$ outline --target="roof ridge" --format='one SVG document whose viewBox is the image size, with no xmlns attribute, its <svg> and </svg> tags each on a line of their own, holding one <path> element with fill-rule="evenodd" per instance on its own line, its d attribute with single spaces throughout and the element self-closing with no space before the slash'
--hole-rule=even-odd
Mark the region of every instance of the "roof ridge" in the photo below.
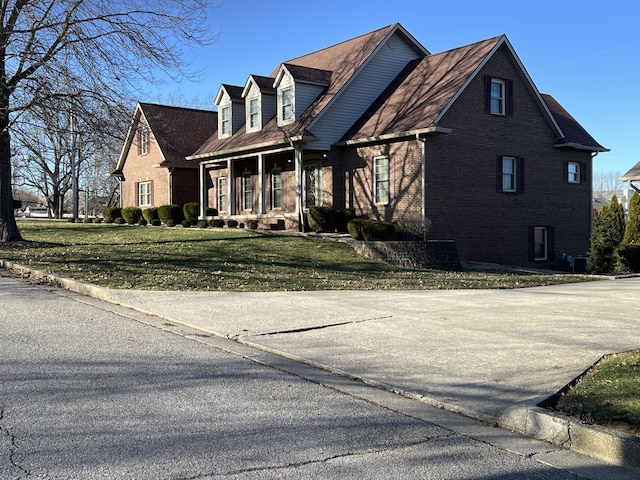
<svg viewBox="0 0 640 480">
<path fill-rule="evenodd" d="M 217 111 L 203 108 L 187 107 L 174 105 L 170 105 L 151 102 L 137 102 L 142 106 L 158 107 L 166 109 L 174 109 L 187 110 L 208 113 L 215 113 Z"/>
</svg>

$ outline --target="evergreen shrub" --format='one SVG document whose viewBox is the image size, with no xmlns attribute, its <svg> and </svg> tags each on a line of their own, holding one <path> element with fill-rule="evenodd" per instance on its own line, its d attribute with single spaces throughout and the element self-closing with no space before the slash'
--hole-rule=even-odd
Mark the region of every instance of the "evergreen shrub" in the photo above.
<svg viewBox="0 0 640 480">
<path fill-rule="evenodd" d="M 121 216 L 125 219 L 127 223 L 132 225 L 137 223 L 142 217 L 142 211 L 140 207 L 129 206 L 131 207 L 126 207 L 121 210 Z"/>
<path fill-rule="evenodd" d="M 93 218 L 93 223 L 95 224 L 99 224 L 103 222 L 103 218 L 101 217 L 97 217 Z"/>
<path fill-rule="evenodd" d="M 157 227 L 158 227 L 162 225 L 162 223 L 159 219 L 155 219 L 150 222 L 152 226 Z"/>
<path fill-rule="evenodd" d="M 190 221 L 185 219 L 181 222 L 181 226 L 184 228 L 190 228 L 192 224 L 191 223 Z"/>
<path fill-rule="evenodd" d="M 332 208 L 324 206 L 314 206 L 309 209 L 307 218 L 308 218 L 309 227 L 316 233 L 325 232 L 330 232 L 334 231 L 335 219 L 335 212 Z"/>
<path fill-rule="evenodd" d="M 85 217 L 83 220 L 83 223 L 86 224 L 93 223 L 93 219 L 89 217 Z"/>
<path fill-rule="evenodd" d="M 148 225 L 148 221 L 143 217 L 141 217 L 140 219 L 139 217 L 137 224 L 141 226 L 145 226 Z"/>
<path fill-rule="evenodd" d="M 197 227 L 200 228 L 206 228 L 210 225 L 209 224 L 206 220 L 199 220 L 197 223 Z"/>
<path fill-rule="evenodd" d="M 237 228 L 239 224 L 237 220 L 233 219 L 230 219 L 226 221 L 226 224 L 228 228 Z"/>
<path fill-rule="evenodd" d="M 356 214 L 354 209 L 339 209 L 335 211 L 335 230 L 339 232 L 348 232 L 348 223 L 352 220 L 356 218 Z"/>
<path fill-rule="evenodd" d="M 209 221 L 210 226 L 217 228 L 223 228 L 225 225 L 225 221 L 222 219 L 213 219 Z"/>
<path fill-rule="evenodd" d="M 114 219 L 113 223 L 119 225 L 123 225 L 127 223 L 125 219 L 122 217 L 118 217 Z"/>
<path fill-rule="evenodd" d="M 258 221 L 256 220 L 248 220 L 247 223 L 247 228 L 254 230 L 258 228 Z"/>
<path fill-rule="evenodd" d="M 347 230 L 351 237 L 357 240 L 365 240 L 363 235 L 362 230 L 364 224 L 370 220 L 356 218 L 347 223 Z"/>
<path fill-rule="evenodd" d="M 115 219 L 119 217 L 121 217 L 121 208 L 119 207 L 113 206 L 111 207 L 106 207 L 103 212 L 104 222 L 107 223 L 114 223 Z"/>
<path fill-rule="evenodd" d="M 185 219 L 183 210 L 180 206 L 175 204 L 169 205 L 163 205 L 158 207 L 158 216 L 161 221 L 166 225 L 169 220 L 173 220 L 174 224 L 181 223 Z"/>
<path fill-rule="evenodd" d="M 621 243 L 617 250 L 618 257 L 622 267 L 626 270 L 632 272 L 640 272 L 640 244 Z"/>
<path fill-rule="evenodd" d="M 389 222 L 371 220 L 364 223 L 362 229 L 362 234 L 365 241 L 391 241 L 396 239 L 396 228 L 393 223 Z"/>
<path fill-rule="evenodd" d="M 184 204 L 183 209 L 184 219 L 188 221 L 192 224 L 196 224 L 198 220 L 199 214 L 199 206 L 198 202 L 189 202 Z"/>
<path fill-rule="evenodd" d="M 209 216 L 217 216 L 218 214 L 218 209 L 211 207 L 207 207 L 206 210 L 206 215 Z"/>
<path fill-rule="evenodd" d="M 176 221 L 170 218 L 165 222 L 164 222 L 167 227 L 175 227 L 176 225 Z"/>
<path fill-rule="evenodd" d="M 142 212 L 143 217 L 150 223 L 153 224 L 154 219 L 155 220 L 159 220 L 158 211 L 158 207 L 148 207 L 150 208 L 143 209 Z"/>
</svg>

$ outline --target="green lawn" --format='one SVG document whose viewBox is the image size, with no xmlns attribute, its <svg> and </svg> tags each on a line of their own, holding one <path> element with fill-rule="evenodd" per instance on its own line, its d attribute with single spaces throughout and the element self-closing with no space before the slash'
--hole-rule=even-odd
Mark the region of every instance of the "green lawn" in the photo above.
<svg viewBox="0 0 640 480">
<path fill-rule="evenodd" d="M 602 424 L 640 436 L 640 350 L 611 355 L 599 364 L 558 400 L 557 408 L 567 414 L 578 417 L 588 423 Z"/>
<path fill-rule="evenodd" d="M 33 268 L 106 287 L 120 289 L 259 291 L 360 289 L 370 290 L 504 288 L 526 287 L 584 281 L 584 276 L 476 271 L 450 272 L 435 270 L 417 271 L 367 260 L 358 256 L 349 245 L 315 237 L 276 235 L 241 229 L 214 229 L 149 227 L 72 223 L 44 220 L 22 220 L 18 223 L 25 242 L 0 245 L 0 258 L 29 266 Z"/>
</svg>

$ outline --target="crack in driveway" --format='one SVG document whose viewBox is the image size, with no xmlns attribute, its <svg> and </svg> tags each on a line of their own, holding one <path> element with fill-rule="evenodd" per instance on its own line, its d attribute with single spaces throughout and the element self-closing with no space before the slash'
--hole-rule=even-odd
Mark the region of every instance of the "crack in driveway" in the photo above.
<svg viewBox="0 0 640 480">
<path fill-rule="evenodd" d="M 392 314 L 387 316 L 375 317 L 371 318 L 356 320 L 339 322 L 328 324 L 310 326 L 276 331 L 244 335 L 247 336 L 253 336 L 257 337 L 266 336 L 271 336 L 287 334 L 308 332 L 309 331 L 319 330 L 341 326 L 361 323 L 392 318 L 393 318 Z M 242 335 L 237 335 L 229 338 L 237 338 Z"/>
</svg>

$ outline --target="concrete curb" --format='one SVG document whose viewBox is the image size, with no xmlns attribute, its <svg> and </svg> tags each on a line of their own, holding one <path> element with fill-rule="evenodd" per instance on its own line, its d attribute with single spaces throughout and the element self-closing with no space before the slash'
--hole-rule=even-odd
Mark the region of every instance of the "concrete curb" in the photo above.
<svg viewBox="0 0 640 480">
<path fill-rule="evenodd" d="M 329 366 L 310 361 L 239 338 L 231 338 L 216 332 L 207 332 L 224 338 L 326 371 L 330 373 L 362 382 L 373 387 L 382 389 L 425 404 L 503 428 L 521 435 L 551 444 L 622 467 L 640 469 L 640 437 L 635 436 L 593 425 L 586 424 L 574 418 L 536 406 L 519 405 L 511 407 L 497 418 L 493 418 L 481 413 L 465 409 L 420 395 L 413 394 L 373 380 L 356 376 L 347 372 L 337 370 Z M 138 309 L 133 306 L 115 302 L 109 294 L 109 289 L 86 283 L 49 274 L 12 262 L 0 259 L 0 268 L 15 271 L 26 276 L 32 276 L 61 287 L 73 292 L 154 316 L 159 314 Z M 166 320 L 181 324 L 183 323 L 164 316 Z M 193 325 L 187 325 L 193 329 L 203 330 Z"/>
</svg>

